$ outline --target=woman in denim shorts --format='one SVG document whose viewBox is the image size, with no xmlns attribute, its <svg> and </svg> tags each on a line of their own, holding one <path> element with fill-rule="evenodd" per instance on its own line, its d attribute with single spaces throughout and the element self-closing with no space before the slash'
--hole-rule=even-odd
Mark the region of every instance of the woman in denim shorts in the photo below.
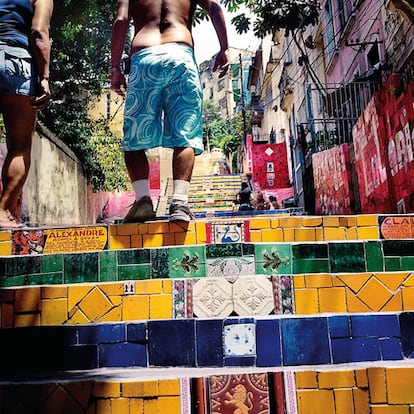
<svg viewBox="0 0 414 414">
<path fill-rule="evenodd" d="M 53 0 L 0 0 L 0 112 L 2 113 L 6 134 L 7 155 L 2 166 L 2 194 L 0 198 L 0 228 L 14 228 L 19 227 L 19 221 L 16 217 L 18 200 L 30 169 L 31 144 L 36 122 L 37 110 L 45 108 L 50 98 L 49 77 L 50 46 L 49 31 L 49 26 L 53 8 Z"/>
</svg>

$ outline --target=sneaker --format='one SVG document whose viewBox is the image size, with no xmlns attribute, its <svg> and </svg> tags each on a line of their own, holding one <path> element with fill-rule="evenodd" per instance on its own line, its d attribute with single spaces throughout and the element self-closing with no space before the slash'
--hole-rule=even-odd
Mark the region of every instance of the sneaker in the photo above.
<svg viewBox="0 0 414 414">
<path fill-rule="evenodd" d="M 155 218 L 155 213 L 153 208 L 153 204 L 151 198 L 147 196 L 145 196 L 134 202 L 128 212 L 123 221 L 123 223 L 131 223 L 144 222 L 151 219 Z"/>
<path fill-rule="evenodd" d="M 169 209 L 170 217 L 169 222 L 176 221 L 183 221 L 188 222 L 195 218 L 193 214 L 191 212 L 187 204 L 180 202 L 172 202 Z"/>
</svg>

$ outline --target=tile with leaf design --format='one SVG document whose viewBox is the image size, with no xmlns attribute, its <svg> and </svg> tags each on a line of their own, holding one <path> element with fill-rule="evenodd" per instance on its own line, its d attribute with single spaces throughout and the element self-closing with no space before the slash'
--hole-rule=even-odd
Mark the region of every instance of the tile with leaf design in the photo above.
<svg viewBox="0 0 414 414">
<path fill-rule="evenodd" d="M 204 246 L 178 246 L 170 249 L 169 256 L 170 254 L 169 267 L 169 274 L 171 278 L 181 278 L 206 277 L 205 250 Z"/>
<path fill-rule="evenodd" d="M 255 247 L 256 269 L 256 274 L 290 274 L 292 270 L 292 257 L 290 244 L 274 244 L 271 243 L 267 244 L 257 244 Z"/>
</svg>

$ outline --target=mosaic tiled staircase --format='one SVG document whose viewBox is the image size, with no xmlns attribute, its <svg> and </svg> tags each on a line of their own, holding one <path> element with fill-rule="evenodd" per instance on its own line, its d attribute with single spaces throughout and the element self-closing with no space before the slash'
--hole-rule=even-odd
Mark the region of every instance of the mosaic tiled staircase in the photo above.
<svg viewBox="0 0 414 414">
<path fill-rule="evenodd" d="M 276 413 L 413 414 L 414 408 L 414 217 L 373 215 L 316 217 L 280 215 L 197 220 L 185 226 L 159 221 L 150 223 L 69 228 L 43 228 L 0 233 L 0 413 L 138 413 L 257 414 Z"/>
</svg>

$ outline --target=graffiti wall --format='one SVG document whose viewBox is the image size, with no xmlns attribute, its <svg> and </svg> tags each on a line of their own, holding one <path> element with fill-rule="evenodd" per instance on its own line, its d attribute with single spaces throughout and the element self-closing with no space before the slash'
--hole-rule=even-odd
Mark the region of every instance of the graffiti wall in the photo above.
<svg viewBox="0 0 414 414">
<path fill-rule="evenodd" d="M 314 189 L 315 187 L 315 210 L 316 214 L 352 214 L 351 210 L 352 192 L 350 186 L 350 174 L 349 153 L 347 144 L 346 144 L 313 154 Z"/>
</svg>

